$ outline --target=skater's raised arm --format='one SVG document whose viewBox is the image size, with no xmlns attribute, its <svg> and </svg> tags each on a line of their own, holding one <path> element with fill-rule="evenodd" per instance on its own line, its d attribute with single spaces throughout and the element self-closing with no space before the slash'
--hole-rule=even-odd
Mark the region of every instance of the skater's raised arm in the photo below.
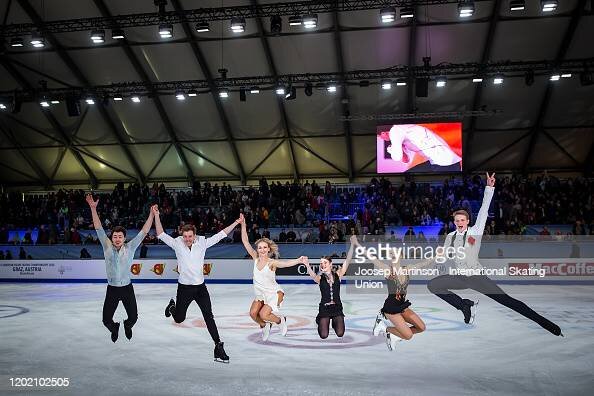
<svg viewBox="0 0 594 396">
<path fill-rule="evenodd" d="M 249 255 L 255 260 L 256 260 L 258 256 L 257 253 L 250 244 L 247 232 L 245 220 L 243 214 L 240 214 L 239 222 L 241 225 L 241 238 L 244 246 Z"/>
<path fill-rule="evenodd" d="M 488 219 L 488 212 L 490 205 L 492 199 L 494 194 L 495 178 L 495 172 L 490 176 L 487 172 L 486 177 L 486 184 L 484 194 L 483 201 L 476 220 L 475 224 L 471 227 L 472 229 L 470 233 L 475 236 L 482 236 L 483 234 L 487 219 Z"/>
<path fill-rule="evenodd" d="M 95 201 L 93 199 L 91 194 L 87 194 L 86 197 L 86 201 L 88 204 L 91 210 L 92 217 L 93 223 L 95 230 L 101 229 L 103 228 L 99 217 L 97 211 L 97 207 L 99 200 Z"/>
<path fill-rule="evenodd" d="M 315 273 L 311 267 L 307 258 L 303 263 L 306 267 L 308 275 L 317 283 L 319 283 L 321 278 L 321 276 L 320 275 Z"/>
<path fill-rule="evenodd" d="M 155 226 L 156 230 L 157 238 L 173 249 L 175 249 L 175 239 L 166 233 L 165 233 L 164 229 L 160 220 L 160 213 L 157 205 L 153 205 L 151 209 L 154 215 Z"/>
<path fill-rule="evenodd" d="M 140 245 L 150 230 L 154 219 L 154 213 L 151 206 L 149 210 L 149 215 L 145 223 L 142 228 L 134 238 L 128 243 L 128 247 L 133 250 L 137 249 Z M 152 205 L 155 206 L 157 205 Z"/>
<path fill-rule="evenodd" d="M 341 267 L 337 272 L 337 274 L 340 278 L 344 276 L 346 273 L 352 257 L 354 250 L 355 247 L 358 243 L 357 238 L 355 235 L 351 235 L 350 240 L 351 243 L 348 251 L 347 256 Z"/>
<path fill-rule="evenodd" d="M 304 262 L 307 258 L 306 256 L 302 256 L 298 258 L 291 260 L 285 260 L 281 261 L 279 260 L 275 260 L 272 262 L 272 266 L 278 268 L 285 268 L 297 265 L 297 264 L 304 263 Z"/>
<path fill-rule="evenodd" d="M 205 240 L 206 244 L 206 248 L 209 248 L 228 236 L 231 232 L 239 223 L 239 219 L 221 231 Z"/>
</svg>

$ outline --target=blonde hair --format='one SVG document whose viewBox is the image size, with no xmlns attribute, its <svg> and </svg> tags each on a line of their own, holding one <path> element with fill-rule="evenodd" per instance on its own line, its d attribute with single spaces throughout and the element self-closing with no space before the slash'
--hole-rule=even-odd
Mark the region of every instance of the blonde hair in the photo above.
<svg viewBox="0 0 594 396">
<path fill-rule="evenodd" d="M 269 257 L 275 258 L 278 257 L 279 253 L 278 245 L 275 242 L 268 238 L 259 238 L 255 243 L 256 249 L 260 243 L 263 242 L 267 244 L 270 250 L 269 255 Z"/>
</svg>

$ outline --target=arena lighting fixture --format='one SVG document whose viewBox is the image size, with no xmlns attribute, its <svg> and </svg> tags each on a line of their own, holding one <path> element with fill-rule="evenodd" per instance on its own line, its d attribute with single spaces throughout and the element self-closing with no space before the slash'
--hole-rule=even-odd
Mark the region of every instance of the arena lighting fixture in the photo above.
<svg viewBox="0 0 594 396">
<path fill-rule="evenodd" d="M 380 14 L 381 22 L 384 23 L 390 23 L 395 21 L 396 11 L 394 7 L 385 7 L 380 10 Z"/>
<path fill-rule="evenodd" d="M 24 46 L 24 42 L 23 38 L 20 37 L 16 37 L 11 39 L 11 47 L 22 47 Z"/>
<path fill-rule="evenodd" d="M 279 15 L 275 15 L 270 18 L 270 31 L 274 34 L 280 34 L 282 31 L 282 19 Z"/>
<path fill-rule="evenodd" d="M 556 10 L 556 9 L 558 5 L 558 0 L 541 0 L 541 6 L 542 12 L 550 12 Z"/>
<path fill-rule="evenodd" d="M 112 32 L 112 39 L 118 40 L 125 39 L 125 34 L 123 30 L 121 29 L 113 29 Z"/>
<path fill-rule="evenodd" d="M 437 77 L 436 82 L 436 87 L 441 88 L 441 87 L 445 87 L 447 82 L 447 78 L 444 76 L 439 76 L 441 77 Z"/>
<path fill-rule="evenodd" d="M 132 102 L 137 103 L 139 103 L 141 101 L 139 96 L 137 95 L 133 95 L 131 98 Z"/>
<path fill-rule="evenodd" d="M 312 29 L 317 27 L 318 22 L 318 18 L 317 14 L 308 14 L 310 15 L 305 15 L 303 18 L 303 24 L 306 29 Z"/>
<path fill-rule="evenodd" d="M 41 48 L 45 46 L 45 40 L 43 36 L 39 33 L 38 32 L 34 32 L 33 34 L 32 32 L 30 43 L 36 48 Z"/>
<path fill-rule="evenodd" d="M 556 72 L 554 72 L 550 77 L 550 81 L 559 81 L 561 77 L 560 73 Z"/>
<path fill-rule="evenodd" d="M 61 102 L 58 100 L 51 100 L 50 103 L 53 104 L 58 104 Z"/>
<path fill-rule="evenodd" d="M 0 104 L 0 110 L 6 110 L 7 108 L 7 106 L 5 104 L 1 103 Z"/>
<path fill-rule="evenodd" d="M 493 84 L 495 85 L 499 85 L 503 83 L 504 79 L 505 78 L 501 75 L 495 75 L 493 79 Z"/>
<path fill-rule="evenodd" d="M 298 26 L 302 25 L 302 17 L 298 15 L 297 16 L 293 16 L 289 17 L 289 25 L 292 26 Z"/>
<path fill-rule="evenodd" d="M 50 103 L 46 98 L 42 98 L 39 103 L 40 103 L 41 107 L 48 108 L 46 107 L 50 107 Z"/>
<path fill-rule="evenodd" d="M 206 21 L 201 21 L 203 22 L 198 22 L 196 25 L 196 30 L 198 33 L 209 32 L 209 23 Z"/>
<path fill-rule="evenodd" d="M 405 7 L 400 9 L 400 18 L 402 19 L 409 18 L 413 18 L 414 16 L 414 8 L 410 7 Z"/>
<path fill-rule="evenodd" d="M 176 94 L 176 99 L 182 101 L 186 99 L 186 96 L 184 92 L 182 91 L 177 91 Z"/>
<path fill-rule="evenodd" d="M 235 17 L 231 19 L 231 28 L 232 32 L 237 33 L 241 33 L 245 31 L 246 22 L 244 17 Z"/>
<path fill-rule="evenodd" d="M 296 99 L 297 95 L 297 91 L 295 87 L 289 86 L 289 87 L 286 94 L 285 95 L 285 99 L 288 100 L 292 100 Z"/>
<path fill-rule="evenodd" d="M 404 80 L 397 80 L 396 83 L 397 86 L 406 86 L 407 84 L 408 83 Z"/>
<path fill-rule="evenodd" d="M 166 38 L 172 38 L 173 36 L 173 28 L 172 24 L 161 24 L 160 26 L 159 24 L 159 28 L 158 32 L 161 38 L 165 39 Z"/>
<path fill-rule="evenodd" d="M 381 83 L 381 88 L 384 90 L 390 90 L 392 87 L 392 82 L 389 80 L 382 80 Z"/>
<path fill-rule="evenodd" d="M 89 97 L 85 99 L 85 102 L 89 105 L 94 105 L 95 103 L 94 99 L 90 97 Z"/>
<path fill-rule="evenodd" d="M 561 74 L 561 77 L 564 78 L 571 78 L 572 76 L 572 74 L 570 73 L 565 73 Z"/>
<path fill-rule="evenodd" d="M 337 91 L 337 87 L 336 84 L 332 83 L 330 83 L 327 87 L 327 91 L 331 93 L 335 93 Z"/>
<path fill-rule="evenodd" d="M 223 88 L 224 89 L 219 90 L 219 97 L 224 98 L 228 98 L 229 96 L 229 92 L 228 90 Z"/>
<path fill-rule="evenodd" d="M 97 44 L 106 42 L 105 41 L 105 30 L 99 29 L 97 30 L 93 30 L 90 37 L 93 42 L 93 43 Z"/>
<path fill-rule="evenodd" d="M 188 92 L 188 96 L 191 97 L 195 97 L 197 96 L 197 92 L 195 90 L 191 90 Z"/>
<path fill-rule="evenodd" d="M 525 0 L 510 0 L 509 5 L 510 12 L 511 11 L 516 11 L 525 10 Z"/>
<path fill-rule="evenodd" d="M 475 10 L 474 0 L 461 0 L 458 4 L 459 17 L 463 18 L 472 16 Z"/>
<path fill-rule="evenodd" d="M 483 78 L 481 77 L 474 77 L 472 80 L 473 83 L 479 83 L 483 81 Z"/>
<path fill-rule="evenodd" d="M 259 94 L 260 92 L 260 90 L 258 86 L 254 86 L 250 88 L 250 94 Z"/>
<path fill-rule="evenodd" d="M 279 95 L 285 95 L 286 90 L 284 86 L 280 85 L 282 86 L 277 86 L 276 89 L 276 94 Z"/>
<path fill-rule="evenodd" d="M 113 98 L 114 101 L 122 101 L 123 99 L 124 98 L 120 95 L 115 95 Z"/>
</svg>

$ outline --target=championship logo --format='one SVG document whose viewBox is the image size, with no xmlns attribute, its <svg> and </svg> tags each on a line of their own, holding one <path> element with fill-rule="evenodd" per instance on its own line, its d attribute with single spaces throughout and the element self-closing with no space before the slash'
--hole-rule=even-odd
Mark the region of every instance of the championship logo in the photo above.
<svg viewBox="0 0 594 396">
<path fill-rule="evenodd" d="M 203 275 L 209 275 L 211 271 L 212 267 L 212 263 L 204 263 L 203 266 Z"/>
<path fill-rule="evenodd" d="M 143 263 L 135 263 L 134 265 L 133 263 L 130 269 L 130 270 L 133 275 L 137 275 L 141 272 L 142 264 Z"/>
<path fill-rule="evenodd" d="M 164 271 L 165 265 L 166 264 L 160 263 L 158 264 L 156 264 L 149 270 L 155 273 L 157 275 L 162 275 Z"/>
</svg>

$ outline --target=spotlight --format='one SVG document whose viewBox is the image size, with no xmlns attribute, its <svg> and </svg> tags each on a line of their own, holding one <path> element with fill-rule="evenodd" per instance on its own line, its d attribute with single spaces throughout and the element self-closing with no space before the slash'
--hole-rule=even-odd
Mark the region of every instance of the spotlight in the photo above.
<svg viewBox="0 0 594 396">
<path fill-rule="evenodd" d="M 260 92 L 260 90 L 258 86 L 252 86 L 250 89 L 250 94 L 259 94 Z"/>
<path fill-rule="evenodd" d="M 563 73 L 562 75 L 561 73 L 561 78 L 571 78 L 572 76 L 572 74 L 570 73 Z"/>
<path fill-rule="evenodd" d="M 400 18 L 402 19 L 409 18 L 413 18 L 414 16 L 414 8 L 410 7 L 405 7 L 400 9 Z"/>
<path fill-rule="evenodd" d="M 141 100 L 139 96 L 137 95 L 133 95 L 131 98 L 132 102 L 136 103 L 140 103 Z"/>
<path fill-rule="evenodd" d="M 499 75 L 495 75 L 493 79 L 493 84 L 495 85 L 499 85 L 503 83 L 504 79 L 504 77 L 502 75 L 498 74 Z"/>
<path fill-rule="evenodd" d="M 479 83 L 483 81 L 483 78 L 481 77 L 473 77 L 472 82 L 475 83 Z"/>
<path fill-rule="evenodd" d="M 43 36 L 38 32 L 33 32 L 35 33 L 32 33 L 30 42 L 34 47 L 39 48 L 44 47 L 45 45 L 45 40 Z"/>
<path fill-rule="evenodd" d="M 159 24 L 159 29 L 158 33 L 162 39 L 168 38 L 172 38 L 173 36 L 173 28 L 172 24 L 161 24 L 160 26 Z"/>
<path fill-rule="evenodd" d="M 439 76 L 441 77 L 437 77 L 436 82 L 436 87 L 441 88 L 441 87 L 445 87 L 447 82 L 447 78 L 444 76 Z"/>
<path fill-rule="evenodd" d="M 386 7 L 380 10 L 380 14 L 381 22 L 384 23 L 389 23 L 394 22 L 396 14 L 395 8 L 393 7 Z"/>
<path fill-rule="evenodd" d="M 558 5 L 558 0 L 541 0 L 541 6 L 542 12 L 550 12 L 556 10 L 556 9 Z"/>
<path fill-rule="evenodd" d="M 11 47 L 22 47 L 24 46 L 24 42 L 23 38 L 20 37 L 16 37 L 11 39 Z"/>
<path fill-rule="evenodd" d="M 550 81 L 559 81 L 561 77 L 560 73 L 556 72 L 555 72 L 549 77 Z"/>
<path fill-rule="evenodd" d="M 294 87 L 290 87 L 288 91 L 285 95 L 285 99 L 288 100 L 292 100 L 296 99 L 296 88 Z"/>
<path fill-rule="evenodd" d="M 533 85 L 535 80 L 534 75 L 534 71 L 532 70 L 530 70 L 526 72 L 525 77 L 525 83 L 527 86 L 531 86 Z"/>
<path fill-rule="evenodd" d="M 458 4 L 459 17 L 463 18 L 472 16 L 475 10 L 474 0 L 461 0 Z"/>
<path fill-rule="evenodd" d="M 303 18 L 303 24 L 306 29 L 312 29 L 317 27 L 318 22 L 318 18 L 317 14 L 308 14 L 310 15 L 305 15 Z"/>
<path fill-rule="evenodd" d="M 219 90 L 219 96 L 222 98 L 228 98 L 229 94 L 229 90 L 224 88 Z"/>
<path fill-rule="evenodd" d="M 50 103 L 53 104 L 58 104 L 61 102 L 58 100 L 51 100 Z"/>
<path fill-rule="evenodd" d="M 124 30 L 120 29 L 112 29 L 112 39 L 117 40 L 125 39 L 125 35 Z"/>
<path fill-rule="evenodd" d="M 5 104 L 1 103 L 0 104 L 0 110 L 6 110 L 7 108 L 7 106 Z"/>
<path fill-rule="evenodd" d="M 97 44 L 104 43 L 105 41 L 105 31 L 101 29 L 97 29 L 99 30 L 93 30 L 90 37 L 93 42 L 93 43 Z"/>
<path fill-rule="evenodd" d="M 122 101 L 123 99 L 124 98 L 120 95 L 115 95 L 113 98 L 114 101 Z"/>
<path fill-rule="evenodd" d="M 509 5 L 510 12 L 511 11 L 516 11 L 525 10 L 525 0 L 510 0 Z"/>
<path fill-rule="evenodd" d="M 231 28 L 232 32 L 237 33 L 241 33 L 245 31 L 245 29 L 246 23 L 244 18 L 242 17 L 235 17 L 231 19 Z"/>
<path fill-rule="evenodd" d="M 331 93 L 335 93 L 337 91 L 337 87 L 334 83 L 330 83 L 327 87 L 327 91 Z"/>
<path fill-rule="evenodd" d="M 177 91 L 176 94 L 176 99 L 182 101 L 186 99 L 186 96 L 184 92 L 182 91 Z"/>
<path fill-rule="evenodd" d="M 273 34 L 280 34 L 282 30 L 282 19 L 279 15 L 275 15 L 270 18 L 270 29 Z"/>
<path fill-rule="evenodd" d="M 197 96 L 197 92 L 195 90 L 191 90 L 188 92 L 188 96 L 191 97 L 195 97 Z"/>
<path fill-rule="evenodd" d="M 397 86 L 406 86 L 407 84 L 408 83 L 404 80 L 397 80 L 396 83 Z"/>
<path fill-rule="evenodd" d="M 313 92 L 313 88 L 312 84 L 308 82 L 308 83 L 305 84 L 305 87 L 304 91 L 306 96 L 312 96 Z"/>
<path fill-rule="evenodd" d="M 278 86 L 277 86 L 276 90 L 276 94 L 279 95 L 285 95 L 286 90 L 284 86 L 280 85 Z"/>
<path fill-rule="evenodd" d="M 289 25 L 292 26 L 298 26 L 302 25 L 302 17 L 297 15 L 298 16 L 293 16 L 289 17 Z"/>
<path fill-rule="evenodd" d="M 94 99 L 90 97 L 87 97 L 85 100 L 85 102 L 89 105 L 94 105 L 95 103 Z"/>
<path fill-rule="evenodd" d="M 381 82 L 381 86 L 383 90 L 390 90 L 392 88 L 392 84 L 390 80 L 384 80 Z"/>
<path fill-rule="evenodd" d="M 209 32 L 209 23 L 206 21 L 201 21 L 203 22 L 198 22 L 196 25 L 196 30 L 198 33 Z"/>
<path fill-rule="evenodd" d="M 46 107 L 50 107 L 50 103 L 49 102 L 46 98 L 42 98 L 39 103 L 40 103 L 41 107 L 48 108 Z"/>
<path fill-rule="evenodd" d="M 243 87 L 241 87 L 240 90 L 240 100 L 241 102 L 245 102 L 246 100 L 246 89 Z"/>
</svg>

